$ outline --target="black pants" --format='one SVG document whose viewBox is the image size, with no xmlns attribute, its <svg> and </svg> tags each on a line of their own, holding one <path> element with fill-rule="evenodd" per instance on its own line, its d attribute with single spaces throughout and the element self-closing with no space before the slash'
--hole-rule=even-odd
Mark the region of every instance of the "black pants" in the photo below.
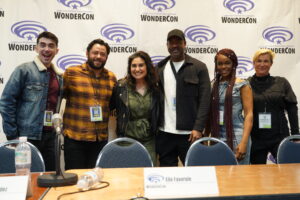
<svg viewBox="0 0 300 200">
<path fill-rule="evenodd" d="M 178 156 L 183 164 L 184 164 L 187 152 L 190 146 L 190 142 L 188 141 L 189 137 L 189 135 L 184 135 L 168 133 L 167 132 L 159 131 L 159 132 L 156 138 L 156 149 L 159 156 L 160 167 L 161 166 L 178 166 Z"/>
<path fill-rule="evenodd" d="M 107 141 L 94 142 L 86 141 L 79 141 L 71 139 L 67 137 L 64 137 L 64 148 L 65 168 L 66 170 L 71 169 L 83 169 L 94 168 L 96 164 L 96 161 L 100 152 L 102 149 L 107 143 Z"/>
<path fill-rule="evenodd" d="M 42 139 L 40 140 L 27 140 L 35 146 L 37 147 L 37 148 L 41 153 L 44 160 L 46 171 L 55 171 L 55 138 L 56 134 L 52 131 L 44 131 L 42 134 Z"/>
<path fill-rule="evenodd" d="M 267 156 L 269 152 L 270 152 L 275 159 L 276 161 L 277 159 L 277 153 L 280 142 L 280 140 L 276 142 L 265 141 L 263 140 L 252 139 L 252 143 L 250 156 L 250 160 L 251 164 L 266 164 Z"/>
</svg>

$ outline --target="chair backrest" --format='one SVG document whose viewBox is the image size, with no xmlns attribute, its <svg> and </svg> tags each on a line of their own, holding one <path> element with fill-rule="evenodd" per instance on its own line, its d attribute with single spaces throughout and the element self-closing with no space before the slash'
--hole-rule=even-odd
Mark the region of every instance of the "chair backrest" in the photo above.
<svg viewBox="0 0 300 200">
<path fill-rule="evenodd" d="M 185 166 L 203 166 L 224 165 L 236 165 L 238 164 L 234 154 L 227 144 L 220 140 L 216 138 L 210 137 L 203 137 L 205 138 L 201 138 L 193 143 L 188 150 L 185 162 Z M 201 143 L 206 142 L 210 142 L 208 141 L 213 142 L 217 144 L 210 145 L 208 146 Z"/>
<path fill-rule="evenodd" d="M 119 168 L 140 167 L 153 167 L 153 163 L 149 154 L 145 147 L 137 141 L 133 139 L 125 137 L 121 137 L 123 138 L 118 138 L 112 141 L 105 145 L 99 154 L 96 164 L 96 167 L 109 168 Z"/>
<path fill-rule="evenodd" d="M 300 135 L 291 135 L 282 140 L 278 148 L 277 159 L 278 164 L 289 163 L 300 163 Z M 292 141 L 294 140 L 298 140 L 298 142 Z"/>
<path fill-rule="evenodd" d="M 0 173 L 14 173 L 16 172 L 15 167 L 15 147 L 19 142 L 19 140 L 11 140 L 0 144 Z M 26 143 L 30 145 L 31 151 L 31 160 L 32 158 L 31 165 L 31 172 L 45 172 L 45 168 L 44 161 L 41 154 L 37 148 L 34 145 L 29 142 Z"/>
</svg>

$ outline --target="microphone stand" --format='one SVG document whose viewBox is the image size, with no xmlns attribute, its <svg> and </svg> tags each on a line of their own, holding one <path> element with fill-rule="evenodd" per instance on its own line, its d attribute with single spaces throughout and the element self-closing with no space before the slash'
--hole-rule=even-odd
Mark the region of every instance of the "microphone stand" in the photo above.
<svg viewBox="0 0 300 200">
<path fill-rule="evenodd" d="M 60 165 L 61 145 L 61 139 L 60 141 L 61 133 L 61 128 L 57 129 L 59 130 L 56 129 L 55 148 L 56 171 L 56 173 L 44 174 L 39 176 L 37 180 L 37 182 L 38 186 L 43 187 L 56 187 L 73 185 L 77 184 L 78 178 L 77 174 L 73 173 L 66 173 L 62 171 Z"/>
</svg>

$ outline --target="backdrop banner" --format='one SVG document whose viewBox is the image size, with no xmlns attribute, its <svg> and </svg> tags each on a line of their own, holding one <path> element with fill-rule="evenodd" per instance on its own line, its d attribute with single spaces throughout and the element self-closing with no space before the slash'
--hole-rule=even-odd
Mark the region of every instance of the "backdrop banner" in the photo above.
<svg viewBox="0 0 300 200">
<path fill-rule="evenodd" d="M 143 50 L 149 53 L 154 63 L 156 63 L 168 55 L 166 44 L 167 34 L 171 29 L 177 28 L 184 31 L 187 43 L 187 53 L 207 64 L 211 80 L 214 76 L 214 57 L 217 51 L 223 48 L 232 48 L 238 56 L 239 64 L 237 70 L 237 76 L 244 78 L 253 75 L 254 71 L 252 63 L 252 57 L 255 51 L 261 48 L 268 48 L 273 50 L 276 55 L 271 71 L 272 75 L 286 77 L 290 82 L 296 94 L 300 99 L 300 86 L 297 82 L 300 72 L 300 57 L 298 52 L 300 48 L 300 0 L 294 0 L 164 0 L 19 0 L 0 0 L 0 91 L 0 95 L 13 70 L 22 63 L 33 60 L 36 54 L 34 49 L 37 35 L 41 32 L 46 30 L 55 33 L 59 39 L 59 52 L 53 61 L 58 67 L 65 69 L 70 66 L 83 63 L 86 59 L 86 48 L 89 42 L 97 38 L 101 38 L 110 44 L 111 50 L 106 66 L 110 70 L 114 72 L 119 79 L 126 76 L 127 60 L 130 55 L 139 50 Z"/>
</svg>

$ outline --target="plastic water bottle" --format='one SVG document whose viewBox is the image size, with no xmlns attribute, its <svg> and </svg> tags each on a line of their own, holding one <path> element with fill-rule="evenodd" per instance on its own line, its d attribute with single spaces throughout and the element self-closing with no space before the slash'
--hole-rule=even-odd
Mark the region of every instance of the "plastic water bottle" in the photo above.
<svg viewBox="0 0 300 200">
<path fill-rule="evenodd" d="M 19 138 L 20 142 L 17 146 L 15 150 L 15 161 L 16 175 L 30 175 L 31 161 L 31 151 L 30 146 L 26 143 L 27 141 L 27 137 L 21 137 Z"/>
<path fill-rule="evenodd" d="M 103 170 L 100 168 L 96 168 L 91 171 L 86 172 L 82 175 L 79 178 L 79 179 L 77 183 L 77 187 L 81 190 L 88 190 L 94 186 L 102 180 L 103 176 Z"/>
<path fill-rule="evenodd" d="M 27 197 L 31 197 L 32 195 L 31 178 L 30 174 L 31 162 L 31 150 L 30 146 L 26 143 L 27 141 L 27 137 L 21 137 L 19 138 L 20 142 L 17 146 L 15 150 L 15 161 L 16 175 L 21 176 L 28 176 L 27 196 Z"/>
</svg>

